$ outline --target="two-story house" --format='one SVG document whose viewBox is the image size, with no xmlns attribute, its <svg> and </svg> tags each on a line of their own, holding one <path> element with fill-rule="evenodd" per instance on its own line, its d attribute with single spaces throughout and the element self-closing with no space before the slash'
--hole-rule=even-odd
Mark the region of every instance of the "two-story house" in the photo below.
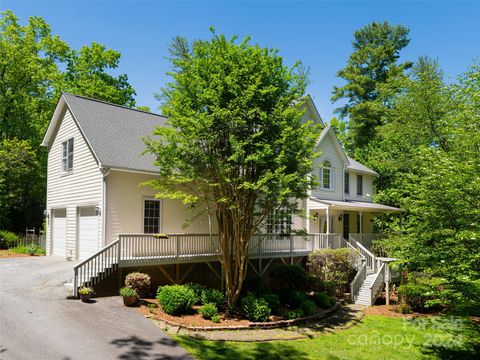
<svg viewBox="0 0 480 360">
<path fill-rule="evenodd" d="M 166 117 L 79 96 L 62 94 L 41 145 L 48 147 L 46 223 L 47 254 L 82 261 L 75 268 L 75 280 L 80 284 L 122 266 L 178 264 L 218 261 L 219 246 L 209 233 L 207 217 L 198 217 L 187 227 L 182 226 L 192 217 L 191 207 L 176 200 L 156 198 L 154 189 L 140 184 L 155 177 L 158 172 L 153 163 L 153 154 L 143 154 L 145 149 L 144 138 L 151 135 L 154 129 L 165 125 Z M 331 127 L 324 127 L 317 144 L 321 154 L 315 161 L 315 171 L 319 171 L 320 186 L 312 191 L 309 198 L 301 201 L 310 217 L 277 219 L 266 225 L 271 236 L 277 233 L 283 236 L 255 237 L 250 258 L 264 258 L 303 257 L 317 247 L 337 246 L 342 234 L 347 240 L 350 234 L 373 234 L 372 218 L 375 213 L 400 210 L 372 202 L 372 185 L 376 172 L 346 156 Z M 321 245 L 310 236 L 284 236 L 286 231 L 303 229 L 312 234 L 320 234 L 327 242 Z M 306 116 L 323 125 L 311 97 L 306 97 Z M 172 234 L 166 238 L 154 234 Z"/>
</svg>

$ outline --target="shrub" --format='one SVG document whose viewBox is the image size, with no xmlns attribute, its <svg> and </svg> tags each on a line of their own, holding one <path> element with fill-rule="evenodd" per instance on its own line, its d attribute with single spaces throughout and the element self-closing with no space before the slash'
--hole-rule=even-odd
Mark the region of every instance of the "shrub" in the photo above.
<svg viewBox="0 0 480 360">
<path fill-rule="evenodd" d="M 179 315 L 188 312 L 195 303 L 196 298 L 195 293 L 191 289 L 186 286 L 180 285 L 171 285 L 169 286 L 163 286 L 158 288 L 157 299 L 162 308 L 167 314 L 174 315 Z"/>
<path fill-rule="evenodd" d="M 397 309 L 398 312 L 404 314 L 408 314 L 412 313 L 412 309 L 409 305 L 404 302 L 400 303 Z"/>
<path fill-rule="evenodd" d="M 292 308 L 296 308 L 300 307 L 301 303 L 303 303 L 306 299 L 307 301 L 307 295 L 302 291 L 296 290 L 292 290 L 287 293 L 283 294 L 282 298 L 285 304 Z"/>
<path fill-rule="evenodd" d="M 223 304 L 224 300 L 224 295 L 221 291 L 214 289 L 205 289 L 202 293 L 201 297 L 201 301 L 203 305 L 210 303 L 216 305 L 214 306 L 219 307 Z"/>
<path fill-rule="evenodd" d="M 151 284 L 151 279 L 149 275 L 144 273 L 136 272 L 132 272 L 127 275 L 125 279 L 125 285 L 135 290 L 140 297 L 146 297 L 150 294 Z"/>
<path fill-rule="evenodd" d="M 12 252 L 20 254 L 28 254 L 32 256 L 35 255 L 45 255 L 45 248 L 42 247 L 36 244 L 30 244 L 26 245 L 19 245 L 11 249 Z"/>
<path fill-rule="evenodd" d="M 137 297 L 138 295 L 135 289 L 133 289 L 128 287 L 124 287 L 120 289 L 120 295 L 124 297 Z"/>
<path fill-rule="evenodd" d="M 331 307 L 336 303 L 336 299 L 334 297 L 330 296 L 323 292 L 319 292 L 315 294 L 315 302 L 321 307 L 327 309 Z"/>
<path fill-rule="evenodd" d="M 307 265 L 309 270 L 309 274 L 318 278 L 324 282 L 333 282 L 339 288 L 344 291 L 349 284 L 353 279 L 356 273 L 356 268 L 355 266 L 358 260 L 358 255 L 353 250 L 346 248 L 341 248 L 339 249 L 322 249 L 314 251 L 309 255 Z"/>
<path fill-rule="evenodd" d="M 290 320 L 303 317 L 304 315 L 303 311 L 301 309 L 298 309 L 294 310 L 287 310 L 284 315 L 284 318 L 288 320 Z"/>
<path fill-rule="evenodd" d="M 271 310 L 272 314 L 278 314 L 280 309 L 280 304 L 281 306 L 280 300 L 278 295 L 271 293 L 266 293 L 261 296 L 261 298 L 262 298 L 266 301 L 268 305 Z"/>
<path fill-rule="evenodd" d="M 314 314 L 316 311 L 316 307 L 314 302 L 310 300 L 306 300 L 302 302 L 300 308 L 306 317 Z"/>
<path fill-rule="evenodd" d="M 18 237 L 15 233 L 8 231 L 4 230 L 0 230 L 0 248 L 5 249 L 11 248 L 16 246 L 18 242 Z"/>
<path fill-rule="evenodd" d="M 211 317 L 211 321 L 214 323 L 220 323 L 221 319 L 222 318 L 218 315 L 215 315 Z"/>
<path fill-rule="evenodd" d="M 300 290 L 305 291 L 307 288 L 309 280 L 306 270 L 302 267 L 297 265 L 281 265 L 276 267 L 272 270 L 270 274 L 272 289 L 278 292 L 286 292 L 292 290 Z"/>
<path fill-rule="evenodd" d="M 317 292 L 324 292 L 328 294 L 329 295 L 334 296 L 336 293 L 336 286 L 334 282 L 324 281 L 319 278 L 313 276 L 309 276 L 309 283 L 308 290 L 316 293 Z"/>
<path fill-rule="evenodd" d="M 212 303 L 206 303 L 199 309 L 199 313 L 201 314 L 203 318 L 207 319 L 211 319 L 213 316 L 218 315 L 218 311 L 216 306 Z"/>
<path fill-rule="evenodd" d="M 271 312 L 271 311 L 266 300 L 262 298 L 257 298 L 254 294 L 249 294 L 242 299 L 241 305 L 242 311 L 245 315 L 247 319 L 253 322 L 266 322 Z"/>
<path fill-rule="evenodd" d="M 446 284 L 446 280 L 429 276 L 425 274 L 411 273 L 408 278 L 408 283 L 407 283 L 398 287 L 398 294 L 401 301 L 409 305 L 413 311 L 424 312 L 446 309 L 451 309 L 454 305 L 459 303 L 461 295 L 447 288 Z"/>
<path fill-rule="evenodd" d="M 202 293 L 206 288 L 204 285 L 196 283 L 188 283 L 184 285 L 189 288 L 195 293 L 196 297 L 195 305 L 196 304 L 200 304 L 201 303 L 201 299 Z"/>
</svg>

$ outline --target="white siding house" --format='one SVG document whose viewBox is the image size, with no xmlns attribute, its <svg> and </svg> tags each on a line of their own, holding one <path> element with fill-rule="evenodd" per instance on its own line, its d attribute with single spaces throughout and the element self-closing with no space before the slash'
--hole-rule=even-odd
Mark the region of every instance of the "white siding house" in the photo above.
<svg viewBox="0 0 480 360">
<path fill-rule="evenodd" d="M 42 144 L 48 148 L 47 197 L 46 211 L 47 217 L 47 253 L 75 260 L 87 258 L 119 238 L 119 234 L 167 233 L 172 234 L 205 234 L 210 232 L 206 216 L 201 216 L 190 222 L 195 210 L 175 200 L 155 199 L 155 189 L 139 184 L 155 178 L 157 170 L 153 163 L 155 159 L 152 154 L 143 154 L 145 147 L 143 140 L 146 136 L 151 136 L 155 128 L 166 125 L 166 117 L 104 102 L 64 93 L 58 103 Z M 324 125 L 311 98 L 306 96 L 304 117 L 324 126 L 316 146 L 320 154 L 314 162 L 314 171 L 319 180 L 319 186 L 311 191 L 310 197 L 299 201 L 307 210 L 308 218 L 292 217 L 282 222 L 284 229 L 305 230 L 310 233 L 336 233 L 348 238 L 350 233 L 373 232 L 372 218 L 374 213 L 399 210 L 388 206 L 372 203 L 374 171 L 347 156 L 338 141 L 333 129 Z"/>
</svg>

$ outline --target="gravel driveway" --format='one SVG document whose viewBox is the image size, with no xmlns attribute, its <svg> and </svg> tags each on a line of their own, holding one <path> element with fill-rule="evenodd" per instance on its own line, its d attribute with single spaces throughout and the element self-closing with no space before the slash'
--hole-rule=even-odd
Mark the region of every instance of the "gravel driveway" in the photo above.
<svg viewBox="0 0 480 360">
<path fill-rule="evenodd" d="M 50 360 L 63 359 L 192 359 L 173 340 L 163 333 L 148 320 L 142 317 L 135 309 L 124 307 L 120 297 L 109 297 L 94 299 L 95 303 L 85 304 L 78 300 L 66 300 L 63 283 L 72 276 L 72 263 L 57 257 L 26 257 L 20 258 L 0 259 L 0 359 L 46 359 Z"/>
</svg>

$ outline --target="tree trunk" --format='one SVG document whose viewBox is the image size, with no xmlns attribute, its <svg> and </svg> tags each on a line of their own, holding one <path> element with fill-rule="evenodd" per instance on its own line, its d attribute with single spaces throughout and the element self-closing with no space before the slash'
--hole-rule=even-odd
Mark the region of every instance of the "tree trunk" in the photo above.
<svg viewBox="0 0 480 360">
<path fill-rule="evenodd" d="M 226 295 L 226 299 L 229 306 L 235 306 L 240 296 L 243 285 L 247 272 L 250 243 L 254 230 L 253 222 L 254 214 L 252 205 L 242 206 L 240 205 L 233 207 L 226 204 L 218 204 L 216 210 L 216 215 L 218 223 L 218 233 L 221 249 L 220 261 L 224 272 L 224 276 Z M 249 203 L 254 203 L 254 201 L 249 201 Z"/>
</svg>

